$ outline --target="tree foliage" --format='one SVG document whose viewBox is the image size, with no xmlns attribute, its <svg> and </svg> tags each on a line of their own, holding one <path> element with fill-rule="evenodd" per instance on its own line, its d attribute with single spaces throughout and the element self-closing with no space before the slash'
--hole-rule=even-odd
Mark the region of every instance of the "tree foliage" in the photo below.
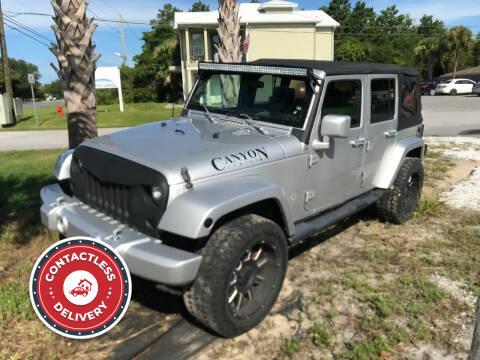
<svg viewBox="0 0 480 360">
<path fill-rule="evenodd" d="M 24 60 L 18 60 L 13 58 L 9 58 L 9 64 L 11 75 L 12 84 L 13 92 L 13 96 L 25 99 L 27 98 L 31 98 L 31 90 L 27 75 L 30 74 L 34 74 L 36 81 L 34 88 L 36 95 L 40 97 L 42 94 L 42 90 L 39 82 L 38 81 L 41 77 L 37 66 Z M 0 67 L 0 92 L 5 94 L 5 88 L 3 71 L 3 67 Z"/>
<path fill-rule="evenodd" d="M 158 12 L 156 18 L 150 22 L 152 27 L 150 31 L 143 33 L 142 39 L 144 42 L 141 53 L 134 57 L 135 67 L 122 66 L 121 71 L 125 102 L 175 102 L 182 98 L 182 87 L 181 74 L 171 72 L 170 65 L 178 65 L 181 61 L 180 49 L 178 41 L 178 34 L 173 30 L 175 12 L 181 12 L 180 9 L 167 2 Z M 190 11 L 209 11 L 209 6 L 200 0 L 192 4 Z M 105 101 L 111 101 L 106 96 Z"/>
<path fill-rule="evenodd" d="M 60 80 L 56 80 L 44 85 L 43 88 L 43 92 L 46 94 L 59 97 L 59 98 L 63 97 L 63 89 Z"/>
<path fill-rule="evenodd" d="M 189 10 L 191 12 L 201 12 L 210 11 L 210 6 L 204 3 L 201 0 L 197 0 L 199 1 L 194 2 L 192 6 Z"/>
<path fill-rule="evenodd" d="M 389 6 L 382 10 L 377 12 L 363 1 L 357 1 L 353 7 L 350 0 L 331 0 L 329 4 L 320 8 L 334 18 L 340 25 L 335 31 L 335 59 L 343 61 L 360 61 L 390 63 L 418 68 L 425 79 L 431 79 L 443 73 L 475 65 L 480 63 L 480 39 L 473 43 L 472 34 L 468 29 L 463 27 L 456 27 L 447 31 L 444 23 L 430 15 L 425 15 L 420 18 L 417 25 L 408 14 L 402 14 L 395 5 Z"/>
<path fill-rule="evenodd" d="M 453 77 L 455 78 L 458 66 L 459 61 L 464 58 L 467 52 L 472 41 L 473 34 L 469 29 L 463 26 L 457 26 L 452 28 L 448 31 L 443 39 L 446 47 L 453 58 Z"/>
</svg>

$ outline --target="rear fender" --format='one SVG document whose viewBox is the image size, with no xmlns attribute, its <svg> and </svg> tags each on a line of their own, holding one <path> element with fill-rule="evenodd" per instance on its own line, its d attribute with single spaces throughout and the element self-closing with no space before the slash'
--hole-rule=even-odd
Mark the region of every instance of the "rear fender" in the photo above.
<svg viewBox="0 0 480 360">
<path fill-rule="evenodd" d="M 291 218 L 290 209 L 281 188 L 260 175 L 242 177 L 235 179 L 231 178 L 219 181 L 211 181 L 194 185 L 193 189 L 183 193 L 170 202 L 158 226 L 159 229 L 190 238 L 198 238 L 209 236 L 214 224 L 223 216 L 249 205 L 268 199 L 275 199 L 278 203 L 283 216 L 289 236 L 293 233 L 294 225 Z M 207 218 L 213 220 L 207 222 L 211 226 L 206 226 Z"/>
<path fill-rule="evenodd" d="M 401 140 L 395 145 L 392 151 L 385 154 L 380 165 L 376 175 L 373 181 L 373 185 L 378 188 L 388 189 L 392 185 L 404 159 L 411 150 L 420 148 L 421 154 L 421 159 L 423 162 L 424 156 L 424 141 L 418 137 L 409 137 Z"/>
</svg>

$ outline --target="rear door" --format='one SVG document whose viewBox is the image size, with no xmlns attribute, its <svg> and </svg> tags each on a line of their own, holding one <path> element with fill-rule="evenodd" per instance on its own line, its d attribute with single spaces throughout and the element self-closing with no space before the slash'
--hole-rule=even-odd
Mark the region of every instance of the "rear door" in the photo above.
<svg viewBox="0 0 480 360">
<path fill-rule="evenodd" d="M 469 83 L 465 80 L 457 80 L 455 83 L 455 88 L 456 88 L 458 93 L 462 94 L 470 92 L 469 85 Z"/>
<path fill-rule="evenodd" d="M 472 93 L 473 89 L 473 87 L 476 83 L 474 81 L 470 80 L 465 80 L 468 87 L 467 89 L 467 93 Z"/>
<path fill-rule="evenodd" d="M 394 74 L 383 75 L 369 75 L 367 80 L 369 91 L 367 110 L 367 122 L 366 129 L 367 137 L 364 182 L 361 186 L 366 190 L 373 188 L 373 181 L 381 162 L 385 155 L 393 149 L 397 138 L 397 134 L 398 116 L 397 112 L 398 104 L 398 76 Z"/>
</svg>

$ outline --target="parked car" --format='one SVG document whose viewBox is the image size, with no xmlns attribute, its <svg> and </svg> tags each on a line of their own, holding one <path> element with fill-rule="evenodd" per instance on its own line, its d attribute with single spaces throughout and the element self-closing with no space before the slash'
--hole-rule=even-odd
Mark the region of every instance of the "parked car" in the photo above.
<svg viewBox="0 0 480 360">
<path fill-rule="evenodd" d="M 53 171 L 58 182 L 41 189 L 41 219 L 45 226 L 66 236 L 83 235 L 100 239 L 118 249 L 134 274 L 182 290 L 187 309 L 199 321 L 222 336 L 231 337 L 244 333 L 262 321 L 275 303 L 285 278 L 289 249 L 345 218 L 375 203 L 380 218 L 398 224 L 408 221 L 415 211 L 423 186 L 425 145 L 423 139 L 420 80 L 417 70 L 393 65 L 320 61 L 267 59 L 244 64 L 200 63 L 197 80 L 180 118 L 148 124 L 89 140 L 60 156 Z"/>
<path fill-rule="evenodd" d="M 436 94 L 447 94 L 451 95 L 464 94 L 468 94 L 472 93 L 473 86 L 476 82 L 469 79 L 452 79 L 450 80 L 446 80 L 437 85 L 435 90 Z"/>
<path fill-rule="evenodd" d="M 476 95 L 480 96 L 480 81 L 478 82 L 473 86 L 472 91 L 473 94 L 478 94 Z"/>
<path fill-rule="evenodd" d="M 436 92 L 435 89 L 439 82 L 437 81 L 433 81 L 429 82 L 425 82 L 421 84 L 422 95 L 429 95 L 434 96 Z"/>
</svg>

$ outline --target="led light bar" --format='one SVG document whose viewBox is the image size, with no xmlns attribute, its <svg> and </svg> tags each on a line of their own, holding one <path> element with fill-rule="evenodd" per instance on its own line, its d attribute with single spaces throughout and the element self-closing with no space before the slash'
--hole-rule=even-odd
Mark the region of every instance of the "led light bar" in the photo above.
<svg viewBox="0 0 480 360">
<path fill-rule="evenodd" d="M 258 65 L 234 64 L 216 63 L 199 63 L 199 70 L 221 71 L 230 72 L 255 73 L 269 74 L 276 75 L 285 75 L 307 77 L 307 69 L 304 68 L 286 67 L 266 66 Z"/>
</svg>

